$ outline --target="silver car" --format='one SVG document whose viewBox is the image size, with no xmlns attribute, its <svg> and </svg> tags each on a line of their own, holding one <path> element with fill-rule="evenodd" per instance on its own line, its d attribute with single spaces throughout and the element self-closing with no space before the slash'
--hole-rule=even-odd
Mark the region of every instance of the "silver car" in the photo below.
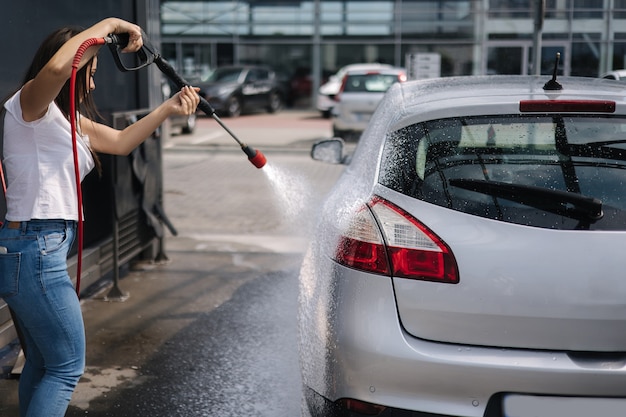
<svg viewBox="0 0 626 417">
<path fill-rule="evenodd" d="M 340 90 L 343 78 L 348 71 L 355 70 L 375 70 L 388 68 L 392 68 L 392 66 L 388 64 L 376 63 L 358 63 L 347 65 L 341 68 L 335 74 L 330 76 L 327 82 L 320 86 L 318 91 L 316 107 L 321 113 L 324 118 L 329 118 L 331 115 L 331 111 L 335 104 L 335 97 Z"/>
<path fill-rule="evenodd" d="M 394 84 L 383 99 L 350 159 L 343 155 L 341 139 L 326 140 L 313 146 L 313 158 L 349 164 L 323 204 L 319 225 L 302 264 L 300 276 L 300 357 L 306 402 L 302 415 L 323 416 L 580 416 L 614 416 L 626 414 L 626 120 L 626 95 L 622 83 L 602 79 L 519 76 L 485 76 L 435 79 Z"/>
<path fill-rule="evenodd" d="M 335 105 L 332 110 L 332 122 L 333 136 L 343 138 L 358 135 L 367 127 L 371 117 L 385 93 L 393 83 L 403 82 L 407 80 L 406 71 L 401 68 L 382 68 L 374 70 L 372 69 L 350 70 L 344 76 L 339 93 L 335 97 Z"/>
</svg>

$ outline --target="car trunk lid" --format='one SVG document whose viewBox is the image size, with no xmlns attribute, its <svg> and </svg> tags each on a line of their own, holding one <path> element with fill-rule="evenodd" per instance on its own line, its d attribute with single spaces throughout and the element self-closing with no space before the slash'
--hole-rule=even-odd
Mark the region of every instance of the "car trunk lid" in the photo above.
<svg viewBox="0 0 626 417">
<path fill-rule="evenodd" d="M 412 214 L 437 234 L 451 248 L 458 264 L 459 282 L 453 285 L 402 278 L 393 278 L 400 320 L 407 332 L 416 337 L 442 342 L 503 347 L 587 351 L 626 351 L 626 281 L 624 277 L 623 247 L 626 243 L 626 232 L 575 230 L 556 230 L 512 224 L 466 214 L 414 200 L 415 205 Z"/>
</svg>

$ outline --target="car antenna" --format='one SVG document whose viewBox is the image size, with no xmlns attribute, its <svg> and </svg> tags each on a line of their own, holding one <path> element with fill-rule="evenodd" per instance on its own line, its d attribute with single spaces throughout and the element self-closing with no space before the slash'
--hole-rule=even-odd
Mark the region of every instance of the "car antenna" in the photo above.
<svg viewBox="0 0 626 417">
<path fill-rule="evenodd" d="M 558 64 L 560 60 L 560 52 L 557 52 L 554 66 L 552 79 L 545 83 L 543 89 L 546 90 L 562 90 L 562 85 L 556 81 L 557 74 Z"/>
</svg>

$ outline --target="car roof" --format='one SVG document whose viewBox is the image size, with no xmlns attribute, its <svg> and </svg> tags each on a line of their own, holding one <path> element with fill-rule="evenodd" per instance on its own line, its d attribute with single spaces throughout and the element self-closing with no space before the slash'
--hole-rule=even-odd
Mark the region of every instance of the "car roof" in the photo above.
<svg viewBox="0 0 626 417">
<path fill-rule="evenodd" d="M 389 64 L 375 63 L 356 63 L 354 64 L 350 64 L 343 67 L 338 70 L 335 75 L 343 76 L 346 72 L 354 70 L 367 69 L 375 69 L 388 68 L 392 68 L 393 66 Z"/>
<path fill-rule="evenodd" d="M 607 100 L 615 102 L 615 114 L 626 114 L 626 89 L 623 82 L 599 78 L 583 77 L 561 77 L 556 80 L 563 86 L 563 90 L 547 91 L 543 89 L 545 83 L 550 80 L 551 76 L 538 76 L 493 75 L 489 76 L 469 76 L 434 78 L 393 84 L 385 94 L 362 139 L 368 136 L 368 130 L 377 137 L 412 124 L 430 120 L 470 116 L 520 114 L 520 100 Z"/>
<path fill-rule="evenodd" d="M 616 101 L 619 113 L 621 107 L 622 114 L 626 112 L 624 97 L 626 92 L 623 83 L 605 79 L 586 77 L 561 77 L 556 80 L 562 86 L 561 90 L 544 90 L 544 85 L 550 80 L 550 76 L 531 76 L 493 75 L 491 76 L 463 76 L 410 81 L 393 85 L 387 93 L 387 99 L 396 102 L 393 106 L 397 112 L 408 114 L 423 114 L 430 110 L 438 110 L 447 111 L 451 116 L 492 113 L 501 114 L 505 111 L 511 113 L 519 113 L 519 100 L 540 99 L 600 99 Z"/>
</svg>

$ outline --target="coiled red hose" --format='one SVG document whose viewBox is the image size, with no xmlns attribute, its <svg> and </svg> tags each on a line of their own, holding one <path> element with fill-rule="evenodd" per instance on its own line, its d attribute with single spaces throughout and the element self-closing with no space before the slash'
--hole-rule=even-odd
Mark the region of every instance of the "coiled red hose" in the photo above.
<svg viewBox="0 0 626 417">
<path fill-rule="evenodd" d="M 80 284 L 82 268 L 83 238 L 83 208 L 81 180 L 77 146 L 76 113 L 75 93 L 76 87 L 76 76 L 81 59 L 86 50 L 92 46 L 105 44 L 105 38 L 91 38 L 86 40 L 81 44 L 76 53 L 72 65 L 72 70 L 70 80 L 70 107 L 69 111 L 70 115 L 70 124 L 72 135 L 72 142 L 77 198 L 78 211 L 77 234 L 77 252 L 76 289 L 77 296 L 80 298 Z"/>
</svg>

